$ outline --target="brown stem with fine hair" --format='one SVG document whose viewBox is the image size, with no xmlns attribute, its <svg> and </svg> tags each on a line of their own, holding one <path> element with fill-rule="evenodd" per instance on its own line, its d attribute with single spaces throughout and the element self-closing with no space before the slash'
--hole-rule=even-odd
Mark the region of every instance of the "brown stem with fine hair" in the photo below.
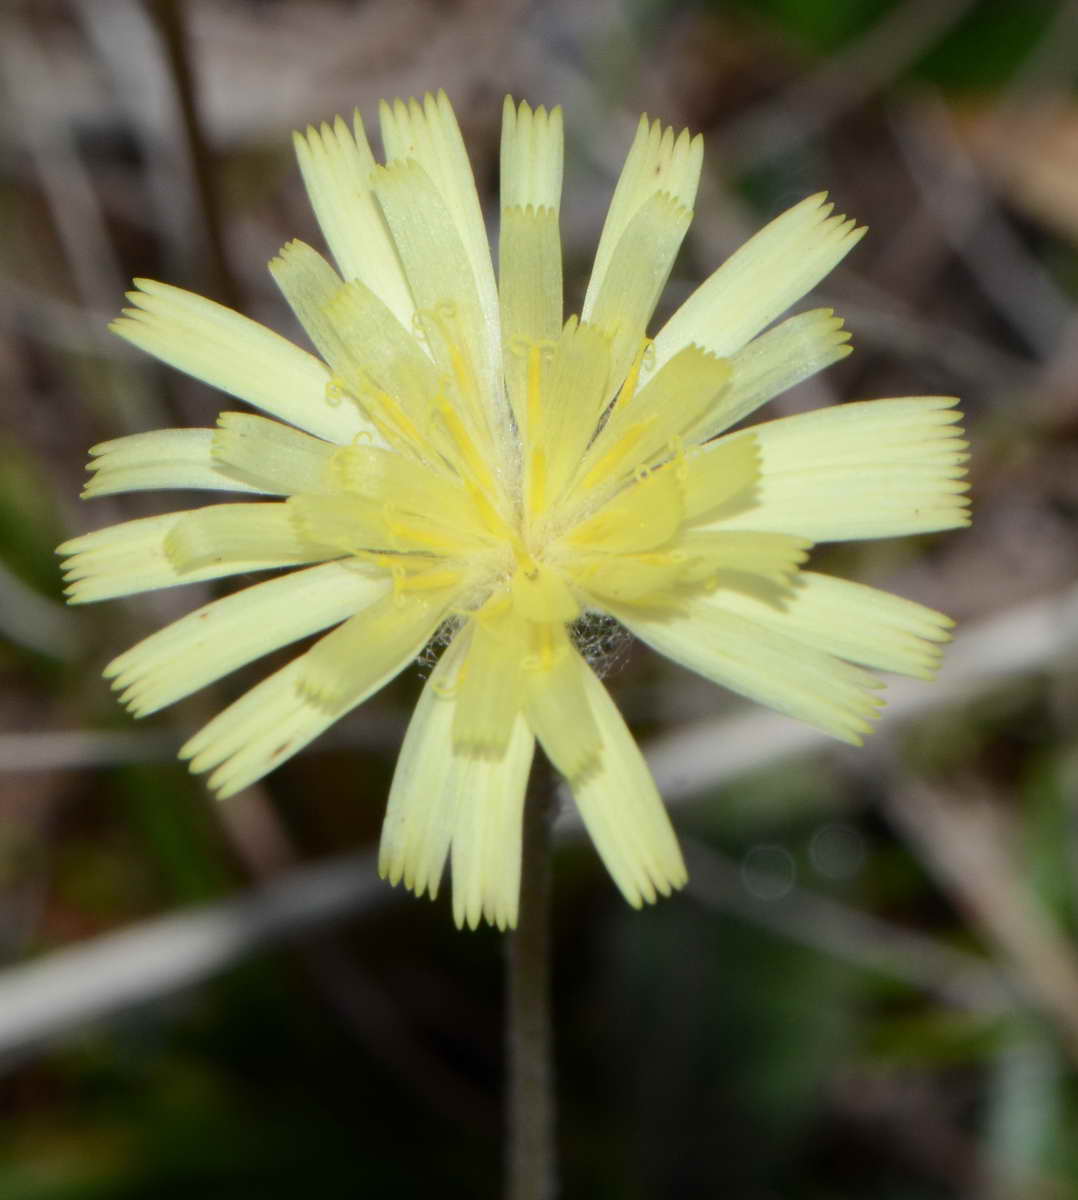
<svg viewBox="0 0 1078 1200">
<path fill-rule="evenodd" d="M 507 989 L 506 1011 L 508 1136 L 506 1200 L 552 1200 L 556 1191 L 555 1118 L 550 1002 L 551 980 L 550 955 L 550 836 L 554 807 L 554 789 L 550 771 L 537 766 L 526 801 L 524 815 L 520 904 L 517 928 L 508 938 L 506 969 Z"/>
</svg>

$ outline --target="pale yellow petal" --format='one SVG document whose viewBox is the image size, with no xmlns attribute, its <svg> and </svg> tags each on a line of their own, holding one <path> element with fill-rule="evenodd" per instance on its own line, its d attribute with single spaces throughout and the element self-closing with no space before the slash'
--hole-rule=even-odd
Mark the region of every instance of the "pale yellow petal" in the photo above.
<svg viewBox="0 0 1078 1200">
<path fill-rule="evenodd" d="M 180 515 L 164 539 L 164 551 L 182 576 L 212 566 L 226 566 L 229 572 L 259 569 L 249 564 L 270 562 L 280 566 L 322 561 L 336 556 L 336 552 L 324 543 L 305 536 L 295 523 L 288 505 L 281 502 L 262 502 L 213 505 Z"/>
<path fill-rule="evenodd" d="M 103 672 L 134 715 L 142 717 L 188 695 L 262 655 L 342 621 L 381 597 L 389 586 L 388 577 L 366 570 L 354 563 L 328 563 L 272 579 L 210 603 L 158 631 L 112 661 Z"/>
<path fill-rule="evenodd" d="M 231 310 L 190 292 L 146 279 L 136 279 L 137 291 L 127 294 L 133 306 L 109 326 L 113 332 L 175 368 L 317 436 L 343 444 L 367 427 L 355 409 L 331 404 L 326 395 L 328 372 L 316 358 L 260 325 Z"/>
<path fill-rule="evenodd" d="M 301 750 L 344 714 L 347 709 L 331 710 L 313 703 L 298 687 L 302 657 L 274 673 L 221 712 L 184 745 L 179 752 L 182 759 L 188 759 L 191 771 L 197 773 L 210 772 L 208 786 L 223 800 L 257 781 Z"/>
<path fill-rule="evenodd" d="M 833 216 L 824 192 L 808 198 L 778 217 L 742 246 L 699 287 L 668 321 L 654 341 L 657 366 L 686 345 L 695 342 L 722 357 L 731 357 L 828 274 L 858 242 L 865 231 L 840 215 Z"/>
<path fill-rule="evenodd" d="M 567 536 L 566 543 L 578 552 L 631 553 L 653 549 L 669 541 L 680 528 L 685 513 L 683 486 L 675 470 L 664 469 L 654 471 L 620 491 L 591 517 L 577 524 Z"/>
<path fill-rule="evenodd" d="M 717 577 L 720 582 L 729 578 L 745 575 L 785 586 L 798 571 L 798 567 L 806 560 L 811 543 L 805 539 L 785 534 L 716 529 L 711 531 L 687 532 L 678 541 L 678 551 L 693 562 L 687 577 L 705 580 Z"/>
<path fill-rule="evenodd" d="M 456 710 L 453 727 L 454 752 L 481 757 L 499 758 L 504 755 L 523 702 L 522 662 L 529 650 L 526 624 L 521 620 L 488 618 L 481 613 L 470 622 L 467 657 L 458 677 Z"/>
<path fill-rule="evenodd" d="M 429 231 L 423 230 L 423 214 L 430 197 L 415 194 L 411 217 L 405 217 L 398 197 L 394 197 L 386 214 L 418 309 L 427 308 L 451 299 L 459 304 L 462 278 L 456 290 L 445 290 L 451 257 L 455 258 L 455 244 L 463 248 L 485 342 L 475 361 L 483 379 L 489 383 L 500 358 L 498 300 L 489 243 L 472 169 L 456 118 L 445 92 L 440 89 L 436 96 L 426 95 L 421 105 L 416 99 L 379 104 L 379 116 L 388 165 L 413 161 L 433 183 L 440 203 L 450 215 L 454 236 L 448 237 L 433 209 L 426 210 L 432 222 Z M 388 192 L 379 182 L 377 189 L 385 211 Z M 424 245 L 430 245 L 436 256 L 423 262 Z"/>
<path fill-rule="evenodd" d="M 422 349 L 414 334 L 404 329 L 385 303 L 359 280 L 344 285 L 327 262 L 310 247 L 295 240 L 284 247 L 269 268 L 298 317 L 333 372 L 333 387 L 340 396 L 338 403 L 361 412 L 365 430 L 376 431 L 369 441 L 392 445 L 397 451 L 433 461 L 445 443 L 444 433 L 435 419 L 436 408 L 444 395 L 445 385 L 429 355 Z"/>
<path fill-rule="evenodd" d="M 492 514 L 488 500 L 473 483 L 468 491 L 456 476 L 437 471 L 414 459 L 379 448 L 361 445 L 338 450 L 330 467 L 330 478 L 335 495 L 292 497 L 307 534 L 324 538 L 324 527 L 333 528 L 332 543 L 366 549 L 382 548 L 406 552 L 472 557 L 478 549 L 501 547 L 507 527 Z"/>
<path fill-rule="evenodd" d="M 548 111 L 542 105 L 533 110 L 525 101 L 516 106 L 511 96 L 506 96 L 503 106 L 500 154 L 500 201 L 503 212 L 508 209 L 549 209 L 558 214 L 562 188 L 564 149 L 563 118 L 560 106 Z"/>
<path fill-rule="evenodd" d="M 681 610 L 686 597 L 717 588 L 734 589 L 777 601 L 787 592 L 810 545 L 806 540 L 781 534 L 762 534 L 743 531 L 689 531 L 678 536 L 669 547 L 653 552 L 606 554 L 597 551 L 576 555 L 566 567 L 577 588 L 589 598 L 588 606 L 600 609 L 629 605 L 645 608 L 653 614 L 662 609 Z"/>
<path fill-rule="evenodd" d="M 251 784 L 295 754 L 351 709 L 385 685 L 413 660 L 416 643 L 396 636 L 377 618 L 385 612 L 380 600 L 370 607 L 372 631 L 389 635 L 384 643 L 371 645 L 369 657 L 362 656 L 353 642 L 348 645 L 348 661 L 340 663 L 331 688 L 323 685 L 313 694 L 311 680 L 329 682 L 324 668 L 327 651 L 318 649 L 331 637 L 341 646 L 340 631 L 349 629 L 366 614 L 351 618 L 345 625 L 322 638 L 312 649 L 262 682 L 215 717 L 180 749 L 181 758 L 189 759 L 192 772 L 212 771 L 207 784 L 223 799 Z M 395 659 L 389 651 L 389 642 L 398 653 Z M 311 659 L 318 652 L 313 669 Z"/>
<path fill-rule="evenodd" d="M 551 625 L 537 631 L 537 644 L 524 664 L 523 680 L 526 698 L 526 715 L 529 724 L 553 765 L 571 782 L 595 768 L 604 749 L 600 732 L 593 713 L 585 679 L 591 672 L 569 639 L 566 627 Z"/>
<path fill-rule="evenodd" d="M 816 542 L 894 536 L 953 528 L 968 524 L 965 473 L 966 450 L 953 397 L 920 397 L 850 403 L 757 425 L 751 431 L 761 450 L 760 480 L 753 505 L 722 519 L 723 527 L 796 534 Z M 706 446 L 696 461 L 706 464 L 708 455 L 746 435 L 735 433 Z"/>
<path fill-rule="evenodd" d="M 309 125 L 305 134 L 294 133 L 294 143 L 304 181 L 323 234 L 345 281 L 360 280 L 373 291 L 405 327 L 411 327 L 415 307 L 399 260 L 370 183 L 375 164 L 358 110 L 354 118 L 354 134 L 339 115 L 331 126 L 324 122 L 318 131 Z"/>
<path fill-rule="evenodd" d="M 455 753 L 451 756 L 449 785 L 456 793 L 456 810 L 451 852 L 454 919 L 459 927 L 475 928 L 482 918 L 503 930 L 516 927 L 519 900 L 523 811 L 528 774 L 534 752 L 534 739 L 522 716 L 518 716 L 504 754 L 499 759 Z"/>
<path fill-rule="evenodd" d="M 535 344 L 556 342 L 561 333 L 563 313 L 561 244 L 558 222 L 563 170 L 563 133 L 561 108 L 532 110 L 525 102 L 517 106 L 507 96 L 503 109 L 501 149 L 501 216 L 498 277 L 504 366 L 511 403 L 520 425 L 524 419 L 523 399 L 527 388 L 528 348 Z"/>
<path fill-rule="evenodd" d="M 453 598 L 451 594 L 436 593 L 405 596 L 398 594 L 387 595 L 322 638 L 303 658 L 299 681 L 304 694 L 313 702 L 327 709 L 335 710 L 350 707 L 379 688 L 420 652 L 440 625 Z"/>
<path fill-rule="evenodd" d="M 602 751 L 598 764 L 571 782 L 574 800 L 596 849 L 625 899 L 635 908 L 683 886 L 688 879 L 677 840 L 645 761 L 619 713 L 602 684 L 588 668 L 584 667 L 583 684 L 590 710 L 601 739 Z"/>
<path fill-rule="evenodd" d="M 697 442 L 706 441 L 742 420 L 771 399 L 848 355 L 853 350 L 841 318 L 835 317 L 831 309 L 819 309 L 792 317 L 753 340 L 730 360 L 731 376 L 729 383 L 710 412 L 704 414 L 696 425 L 686 432 L 686 437 Z"/>
<path fill-rule="evenodd" d="M 454 782 L 452 731 L 457 705 L 457 675 L 467 649 L 468 637 L 458 635 L 440 658 L 423 689 L 413 713 L 396 764 L 380 840 L 378 869 L 381 876 L 394 886 L 401 882 L 418 896 L 429 893 L 432 899 L 437 895 L 455 826 L 459 792 Z"/>
<path fill-rule="evenodd" d="M 578 471 L 583 456 L 606 406 L 612 384 L 610 372 L 610 336 L 605 332 L 571 317 L 566 323 L 553 350 L 544 350 L 537 346 L 530 346 L 522 365 L 528 376 L 523 416 L 520 422 L 529 446 L 542 452 L 545 467 L 547 497 L 559 498 Z"/>
<path fill-rule="evenodd" d="M 749 508 L 755 500 L 760 473 L 761 458 L 756 440 L 750 431 L 746 435 L 710 444 L 702 449 L 693 451 L 665 470 L 677 470 L 684 493 L 685 515 L 687 521 L 714 520 Z"/>
<path fill-rule="evenodd" d="M 691 220 L 692 212 L 667 192 L 657 192 L 636 210 L 609 257 L 599 284 L 590 287 L 581 318 L 607 331 L 612 337 L 612 378 L 617 381 L 624 379 L 643 342 L 649 322 L 668 279 L 675 259 Z"/>
<path fill-rule="evenodd" d="M 214 431 L 207 429 L 171 429 L 136 434 L 95 445 L 90 451 L 93 459 L 86 465 L 91 474 L 82 494 L 83 498 L 131 491 L 164 488 L 223 490 L 252 493 L 264 493 L 272 490 L 231 474 L 214 460 L 212 452 Z"/>
<path fill-rule="evenodd" d="M 376 179 L 377 193 L 403 263 L 417 306 L 417 320 L 427 349 L 451 385 L 460 393 L 459 406 L 474 432 L 489 420 L 506 421 L 507 414 L 497 412 L 491 402 L 501 370 L 501 344 L 496 310 L 491 325 L 484 310 L 468 256 L 452 215 L 432 180 L 415 160 L 397 161 L 379 170 Z"/>
<path fill-rule="evenodd" d="M 335 557 L 335 552 L 310 552 L 308 558 L 282 554 L 282 550 L 302 550 L 278 536 L 263 544 L 246 544 L 247 556 L 224 557 L 194 565 L 175 556 L 171 540 L 176 530 L 208 510 L 201 509 L 124 522 L 65 542 L 56 552 L 66 557 L 63 566 L 69 601 L 83 603 L 254 571 Z M 251 532 L 258 527 L 257 521 L 246 528 Z M 263 507 L 225 505 L 212 507 Z"/>
<path fill-rule="evenodd" d="M 250 414 L 222 413 L 218 418 L 218 428 L 213 436 L 212 453 L 218 469 L 250 485 L 251 489 L 278 495 L 317 491 L 327 486 L 327 472 L 334 453 L 346 453 L 334 444 L 310 436 L 281 423 Z"/>
<path fill-rule="evenodd" d="M 688 668 L 751 699 L 819 728 L 844 741 L 860 745 L 881 702 L 873 693 L 880 683 L 870 674 L 796 639 L 723 606 L 723 592 L 693 599 L 685 612 L 658 619 L 626 608 L 612 610 L 619 620 L 656 650 Z"/>
<path fill-rule="evenodd" d="M 394 549 L 386 524 L 385 504 L 364 497 L 338 494 L 302 494 L 290 497 L 287 502 L 297 529 L 305 536 L 335 548 L 337 554 L 359 554 L 367 551 Z"/>
<path fill-rule="evenodd" d="M 511 405 L 519 427 L 526 421 L 526 401 L 531 350 L 552 346 L 561 335 L 563 302 L 561 248 L 557 216 L 553 208 L 535 209 L 503 208 L 499 244 L 499 286 L 503 340 L 503 367 Z"/>
<path fill-rule="evenodd" d="M 445 434 L 434 417 L 446 386 L 429 354 L 424 351 L 414 333 L 406 330 L 379 297 L 359 280 L 343 285 L 329 264 L 309 246 L 293 240 L 270 265 L 271 272 L 333 373 L 333 385 L 340 397 L 337 402 L 363 413 L 364 429 L 376 431 L 369 441 L 389 445 L 400 452 L 433 461 L 445 443 Z"/>
<path fill-rule="evenodd" d="M 436 406 L 444 386 L 434 363 L 421 347 L 414 334 L 403 328 L 376 295 L 360 283 L 354 282 L 339 290 L 324 310 L 338 340 L 338 348 L 331 364 L 384 438 L 394 449 L 422 457 L 434 458 L 431 424 L 435 421 Z"/>
<path fill-rule="evenodd" d="M 602 611 L 616 604 L 645 605 L 653 610 L 656 606 L 677 607 L 680 602 L 683 580 L 688 562 L 686 556 L 678 551 L 655 553 L 625 554 L 603 554 L 599 552 L 575 555 L 567 569 L 577 587 L 588 599 L 588 607 Z"/>
<path fill-rule="evenodd" d="M 581 607 L 560 570 L 543 563 L 533 561 L 515 572 L 510 588 L 514 612 L 527 621 L 535 623 L 569 623 L 581 615 Z"/>
<path fill-rule="evenodd" d="M 683 439 L 712 410 L 730 379 L 731 365 L 694 345 L 686 348 L 668 362 L 645 384 L 628 396 L 624 388 L 605 424 L 589 449 L 581 466 L 581 475 L 585 480 L 604 476 L 619 479 L 674 456 L 680 451 Z"/>
<path fill-rule="evenodd" d="M 587 321 L 606 284 L 607 277 L 625 233 L 640 210 L 659 194 L 667 194 L 675 205 L 691 213 L 695 200 L 703 157 L 703 141 L 699 135 L 691 137 L 686 129 L 675 138 L 673 130 L 642 116 L 615 190 L 600 239 L 582 312 L 583 319 Z"/>
<path fill-rule="evenodd" d="M 825 575 L 802 571 L 779 605 L 768 604 L 741 593 L 722 593 L 721 604 L 745 616 L 820 650 L 865 666 L 928 679 L 935 674 L 941 655 L 940 644 L 950 639 L 951 619 L 927 607 L 874 588 Z"/>
<path fill-rule="evenodd" d="M 269 270 L 296 317 L 318 352 L 335 374 L 342 375 L 341 359 L 346 349 L 341 345 L 341 336 L 325 311 L 330 302 L 343 288 L 343 282 L 329 262 L 312 247 L 297 238 L 284 245 L 269 265 Z M 346 384 L 352 382 L 345 377 Z"/>
<path fill-rule="evenodd" d="M 181 758 L 190 760 L 190 769 L 197 773 L 210 771 L 209 786 L 223 799 L 235 794 L 287 760 L 342 716 L 345 710 L 331 711 L 312 703 L 298 687 L 302 657 L 274 673 L 221 712 L 186 743 L 179 752 Z"/>
<path fill-rule="evenodd" d="M 287 503 L 298 531 L 306 538 L 321 545 L 334 547 L 337 553 L 358 554 L 387 551 L 403 555 L 416 555 L 416 567 L 422 554 L 422 563 L 429 563 L 428 556 L 434 553 L 454 557 L 475 554 L 476 542 L 469 527 L 461 527 L 453 522 L 452 515 L 434 514 L 428 517 L 410 510 L 410 497 L 402 496 L 399 503 L 357 494 L 337 493 L 333 494 L 303 494 L 290 497 Z"/>
<path fill-rule="evenodd" d="M 329 473 L 335 486 L 343 491 L 389 506 L 396 512 L 421 517 L 425 523 L 454 527 L 461 531 L 472 531 L 477 522 L 475 501 L 457 477 L 390 450 L 362 444 L 336 450 Z"/>
<path fill-rule="evenodd" d="M 473 927 L 484 917 L 503 929 L 515 924 L 519 890 L 521 813 L 534 739 L 519 717 L 501 757 L 459 754 L 454 748 L 453 726 L 460 699 L 457 678 L 469 641 L 467 630 L 448 647 L 425 686 L 409 726 L 394 775 L 379 851 L 379 872 L 394 885 L 401 881 L 418 895 L 436 895 L 451 843 L 454 848 L 454 910 L 458 925 L 468 923 Z"/>
</svg>

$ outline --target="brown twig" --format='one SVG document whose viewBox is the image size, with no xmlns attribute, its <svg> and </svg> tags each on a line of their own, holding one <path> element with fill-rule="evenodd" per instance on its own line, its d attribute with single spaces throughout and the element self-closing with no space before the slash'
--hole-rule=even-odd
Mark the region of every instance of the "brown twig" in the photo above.
<svg viewBox="0 0 1078 1200">
<path fill-rule="evenodd" d="M 214 176 L 213 158 L 201 124 L 194 74 L 188 50 L 183 18 L 183 6 L 176 0 L 148 0 L 163 43 L 170 76 L 174 84 L 210 255 L 209 267 L 212 277 L 212 288 L 226 305 L 238 308 L 238 291 L 229 264 L 222 211 Z"/>
</svg>

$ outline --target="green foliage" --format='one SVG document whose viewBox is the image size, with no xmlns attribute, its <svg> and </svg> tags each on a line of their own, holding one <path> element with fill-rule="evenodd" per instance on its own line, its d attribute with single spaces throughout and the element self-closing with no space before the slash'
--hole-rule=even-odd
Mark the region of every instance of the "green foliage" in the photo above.
<svg viewBox="0 0 1078 1200">
<path fill-rule="evenodd" d="M 1076 929 L 1074 862 L 1070 842 L 1074 821 L 1073 801 L 1069 800 L 1063 787 L 1066 765 L 1058 749 L 1053 747 L 1030 761 L 1026 776 L 1023 800 L 1023 844 L 1020 848 L 1028 865 L 1028 877 L 1037 896 L 1056 920 L 1073 934 Z"/>
<path fill-rule="evenodd" d="M 929 51 L 917 68 L 917 75 L 949 89 L 985 91 L 1005 86 L 1028 59 L 1029 54 L 1040 42 L 1060 6 L 1057 0 L 1028 0 L 1020 5 L 1004 0 L 979 0 L 954 30 Z"/>
<path fill-rule="evenodd" d="M 836 51 L 851 39 L 863 32 L 896 7 L 897 0 L 762 0 L 758 3 L 739 0 L 739 5 L 758 17 L 763 17 L 777 26 L 797 43 L 821 55 Z"/>
<path fill-rule="evenodd" d="M 208 900 L 221 895 L 227 890 L 231 875 L 223 861 L 224 846 L 219 826 L 214 821 L 208 806 L 212 802 L 178 762 L 158 765 L 133 765 L 118 773 L 118 795 L 127 824 L 143 839 L 145 850 L 162 874 L 172 904 L 185 904 Z"/>
<path fill-rule="evenodd" d="M 19 439 L 9 435 L 0 437 L 0 553 L 4 564 L 26 583 L 47 597 L 58 594 L 60 577 L 53 549 L 63 536 L 63 526 L 58 513 L 53 482 L 41 460 Z"/>
<path fill-rule="evenodd" d="M 1006 0 L 978 0 L 952 29 L 929 48 L 912 70 L 913 76 L 949 89 L 982 91 L 1004 86 L 1038 43 L 1059 8 L 1058 0 L 1031 0 L 1019 5 Z M 764 19 L 796 45 L 817 56 L 839 55 L 875 26 L 905 6 L 902 0 L 736 0 L 733 6 L 755 19 Z M 731 6 L 712 2 L 715 8 L 724 10 Z"/>
</svg>

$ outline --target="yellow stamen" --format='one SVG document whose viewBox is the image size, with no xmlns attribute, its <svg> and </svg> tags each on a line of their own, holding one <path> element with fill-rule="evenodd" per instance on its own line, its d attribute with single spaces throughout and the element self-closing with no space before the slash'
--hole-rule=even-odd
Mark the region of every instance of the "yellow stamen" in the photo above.
<svg viewBox="0 0 1078 1200">
<path fill-rule="evenodd" d="M 386 416 L 397 428 L 406 440 L 409 448 L 420 453 L 427 448 L 427 441 L 418 428 L 403 410 L 397 401 L 385 391 L 379 389 L 374 394 L 376 401 Z M 399 437 L 393 440 L 399 444 Z"/>
<path fill-rule="evenodd" d="M 514 531 L 481 488 L 466 480 L 467 489 L 486 531 L 498 538 L 510 539 L 514 537 Z"/>
<path fill-rule="evenodd" d="M 652 348 L 651 340 L 645 338 L 642 343 L 631 365 L 628 373 L 614 403 L 614 409 L 622 407 L 632 398 L 636 391 L 640 374 L 644 363 L 645 357 Z"/>
<path fill-rule="evenodd" d="M 393 515 L 386 505 L 386 526 L 392 536 L 403 541 L 410 542 L 424 550 L 433 553 L 441 552 L 451 554 L 461 552 L 469 547 L 468 541 L 462 538 L 457 538 L 437 531 L 429 525 L 408 523 Z"/>
<path fill-rule="evenodd" d="M 528 349 L 527 386 L 527 436 L 533 443 L 538 438 L 541 415 L 541 374 L 540 369 L 542 357 L 540 346 L 534 342 Z"/>
<path fill-rule="evenodd" d="M 467 466 L 484 490 L 494 492 L 494 481 L 485 459 L 480 455 L 459 414 L 444 396 L 437 401 L 437 411 L 461 453 Z"/>
<path fill-rule="evenodd" d="M 535 447 L 529 456 L 528 503 L 529 514 L 534 517 L 541 515 L 545 506 L 546 494 L 546 457 L 542 447 Z"/>
<path fill-rule="evenodd" d="M 454 328 L 459 324 L 457 307 L 452 301 L 445 301 L 432 310 L 426 310 L 421 315 L 421 321 L 425 323 L 426 341 L 430 341 L 431 329 L 435 330 L 442 341 L 459 397 L 465 410 L 469 425 L 476 434 L 484 438 L 489 435 L 488 416 L 477 385 L 475 369 L 467 341 Z"/>
<path fill-rule="evenodd" d="M 581 482 L 581 488 L 588 489 L 601 480 L 609 477 L 639 442 L 643 436 L 657 420 L 656 416 L 651 416 L 646 419 L 629 427 L 613 446 L 591 467 Z"/>
<path fill-rule="evenodd" d="M 425 570 L 412 574 L 405 573 L 399 585 L 401 591 L 413 592 L 420 591 L 429 591 L 452 587 L 456 587 L 462 581 L 460 572 L 452 570 Z"/>
<path fill-rule="evenodd" d="M 386 414 L 382 412 L 372 403 L 357 402 L 366 417 L 376 428 L 386 442 L 395 449 L 399 451 L 407 451 L 412 449 L 398 429 L 387 420 Z"/>
</svg>

